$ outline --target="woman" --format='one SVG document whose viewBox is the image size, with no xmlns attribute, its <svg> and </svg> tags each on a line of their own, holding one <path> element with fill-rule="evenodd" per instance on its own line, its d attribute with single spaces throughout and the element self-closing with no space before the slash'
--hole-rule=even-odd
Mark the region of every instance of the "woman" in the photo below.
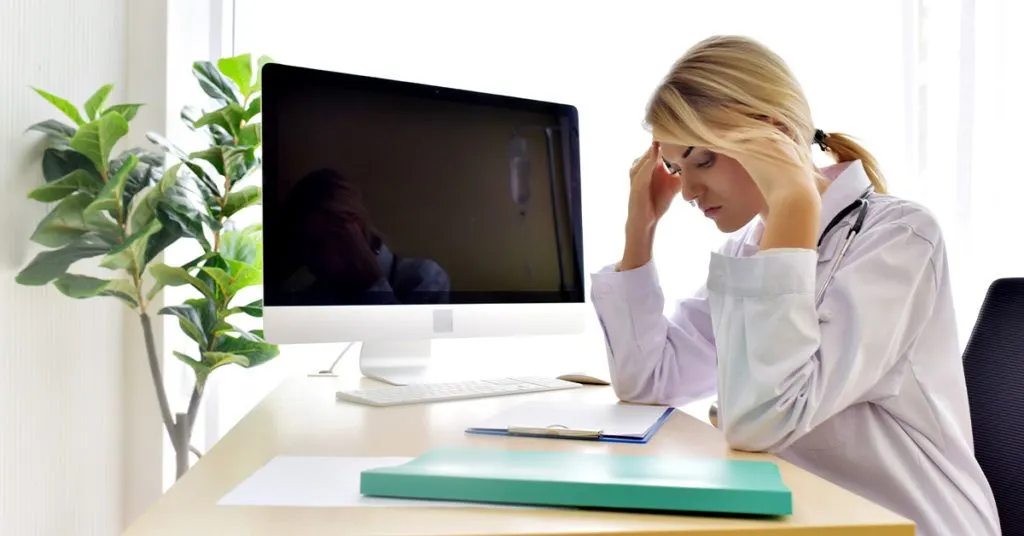
<svg viewBox="0 0 1024 536">
<path fill-rule="evenodd" d="M 719 424 L 729 445 L 738 450 L 772 452 L 917 522 L 918 534 L 990 536 L 1000 532 L 992 491 L 974 457 L 968 404 L 956 333 L 943 238 L 934 217 L 918 205 L 886 194 L 882 174 L 871 155 L 846 135 L 815 130 L 803 92 L 782 60 L 757 42 L 741 37 L 712 37 L 696 45 L 677 61 L 654 95 L 645 114 L 655 141 L 632 166 L 625 246 L 621 261 L 593 275 L 592 300 L 606 334 L 612 383 L 621 400 L 639 403 L 679 404 L 718 394 Z M 677 194 L 696 206 L 725 233 L 736 233 L 711 257 L 707 283 L 667 318 L 651 250 L 657 225 Z M 820 170 L 811 162 L 811 146 L 817 143 L 838 163 Z M 848 244 L 845 238 L 860 218 L 860 230 Z"/>
</svg>

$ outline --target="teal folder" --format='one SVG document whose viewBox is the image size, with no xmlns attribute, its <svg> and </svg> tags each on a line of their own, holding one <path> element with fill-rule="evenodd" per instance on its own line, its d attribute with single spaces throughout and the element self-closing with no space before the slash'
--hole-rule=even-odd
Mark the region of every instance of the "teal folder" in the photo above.
<svg viewBox="0 0 1024 536">
<path fill-rule="evenodd" d="M 401 465 L 369 469 L 361 473 L 360 489 L 363 495 L 398 498 L 663 512 L 781 516 L 792 514 L 792 497 L 775 464 L 767 461 L 714 459 L 682 457 L 479 448 L 437 448 Z"/>
</svg>

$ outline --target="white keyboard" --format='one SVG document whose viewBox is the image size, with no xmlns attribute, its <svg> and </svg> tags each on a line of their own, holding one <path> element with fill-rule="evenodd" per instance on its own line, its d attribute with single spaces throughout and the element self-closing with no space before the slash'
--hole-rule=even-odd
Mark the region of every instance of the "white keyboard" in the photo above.
<svg viewBox="0 0 1024 536">
<path fill-rule="evenodd" d="M 337 391 L 336 400 L 352 402 L 359 404 L 382 407 L 458 400 L 577 388 L 582 385 L 572 382 L 550 378 L 528 376 L 530 377 L 513 377 L 463 381 L 427 383 L 401 386 L 389 386 L 368 389 Z"/>
</svg>

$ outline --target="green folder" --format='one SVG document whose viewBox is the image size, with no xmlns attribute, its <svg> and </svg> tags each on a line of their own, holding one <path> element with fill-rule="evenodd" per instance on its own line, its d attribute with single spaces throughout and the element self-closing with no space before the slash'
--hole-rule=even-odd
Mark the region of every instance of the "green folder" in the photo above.
<svg viewBox="0 0 1024 536">
<path fill-rule="evenodd" d="M 476 448 L 436 448 L 402 465 L 369 469 L 361 473 L 360 492 L 368 496 L 399 498 L 663 512 L 782 516 L 792 514 L 792 494 L 782 480 L 778 467 L 767 461 L 712 459 L 670 456 L 630 455 Z"/>
</svg>

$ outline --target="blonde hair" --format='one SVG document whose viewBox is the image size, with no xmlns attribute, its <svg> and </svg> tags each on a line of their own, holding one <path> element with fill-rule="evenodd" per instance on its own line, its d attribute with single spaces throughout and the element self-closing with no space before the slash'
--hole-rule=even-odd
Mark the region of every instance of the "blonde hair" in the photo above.
<svg viewBox="0 0 1024 536">
<path fill-rule="evenodd" d="M 792 145 L 804 165 L 811 165 L 810 147 L 815 131 L 809 107 L 801 87 L 783 60 L 773 52 L 755 40 L 740 36 L 713 36 L 698 43 L 677 60 L 656 90 L 648 106 L 645 119 L 656 140 L 680 145 L 719 148 L 738 153 L 749 153 L 758 149 L 745 142 L 756 139 L 773 138 L 782 143 Z M 849 135 L 828 131 L 823 141 L 824 149 L 838 163 L 860 160 L 876 191 L 886 192 L 885 181 L 876 159 Z M 775 154 L 762 154 L 766 158 L 776 158 Z"/>
</svg>

